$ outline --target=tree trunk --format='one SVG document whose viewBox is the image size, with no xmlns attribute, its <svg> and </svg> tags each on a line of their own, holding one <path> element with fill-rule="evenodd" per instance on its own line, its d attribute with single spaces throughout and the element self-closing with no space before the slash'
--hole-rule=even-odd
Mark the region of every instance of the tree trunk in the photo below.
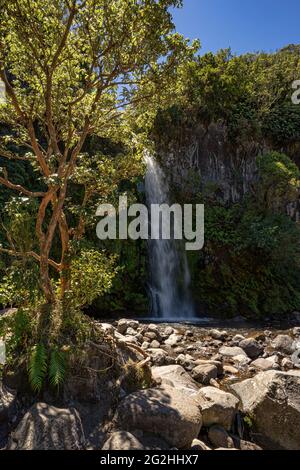
<svg viewBox="0 0 300 470">
<path fill-rule="evenodd" d="M 49 269 L 48 256 L 42 253 L 41 252 L 40 263 L 40 279 L 41 287 L 44 293 L 47 303 L 52 304 L 54 304 L 55 300 L 55 296 L 53 290 L 49 274 Z"/>
</svg>

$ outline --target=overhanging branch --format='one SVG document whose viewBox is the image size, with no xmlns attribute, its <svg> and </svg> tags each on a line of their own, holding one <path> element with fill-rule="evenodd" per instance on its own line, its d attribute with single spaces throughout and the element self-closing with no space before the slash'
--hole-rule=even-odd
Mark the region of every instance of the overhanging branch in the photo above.
<svg viewBox="0 0 300 470">
<path fill-rule="evenodd" d="M 33 251 L 24 252 L 20 252 L 0 247 L 0 253 L 8 254 L 8 255 L 20 258 L 29 257 L 33 257 L 36 261 L 40 262 L 40 255 L 39 255 Z M 59 272 L 61 271 L 61 265 L 57 263 L 53 260 L 52 259 L 48 259 L 48 264 L 51 266 Z"/>
<path fill-rule="evenodd" d="M 28 197 L 38 198 L 39 197 L 44 197 L 45 193 L 43 192 L 34 192 L 29 190 L 18 184 L 15 184 L 8 180 L 7 176 L 7 172 L 6 169 L 2 169 L 2 171 L 4 175 L 4 177 L 0 177 L 0 183 L 9 188 L 10 189 L 17 191 L 27 196 Z"/>
</svg>

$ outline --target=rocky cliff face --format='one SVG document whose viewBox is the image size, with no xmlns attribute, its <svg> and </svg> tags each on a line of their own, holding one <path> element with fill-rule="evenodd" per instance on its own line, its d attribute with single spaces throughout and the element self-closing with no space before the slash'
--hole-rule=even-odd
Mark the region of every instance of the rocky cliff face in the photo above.
<svg viewBox="0 0 300 470">
<path fill-rule="evenodd" d="M 188 189 L 196 193 L 207 188 L 214 189 L 217 196 L 225 202 L 236 202 L 249 190 L 257 179 L 257 171 L 255 157 L 267 148 L 263 145 L 253 141 L 240 145 L 233 146 L 229 141 L 226 127 L 220 124 L 211 124 L 207 129 L 201 125 L 192 131 L 187 131 L 184 137 L 178 143 L 171 142 L 167 151 L 159 149 L 160 156 L 164 152 L 163 164 L 166 168 L 172 182 L 176 186 Z"/>
<path fill-rule="evenodd" d="M 229 204 L 237 202 L 247 193 L 252 192 L 258 179 L 258 171 L 255 158 L 260 154 L 275 148 L 264 140 L 259 141 L 248 138 L 244 140 L 240 138 L 238 143 L 232 143 L 229 138 L 227 128 L 222 124 L 211 123 L 207 128 L 201 124 L 192 129 L 182 131 L 177 137 L 166 145 L 159 143 L 158 148 L 159 157 L 172 184 L 176 188 L 196 194 L 200 191 L 211 193 L 221 201 Z M 300 192 L 299 200 L 288 205 L 287 210 L 290 216 L 295 220 L 300 221 Z M 280 148 L 275 149 L 287 153 L 298 165 L 300 152 L 298 148 Z"/>
</svg>

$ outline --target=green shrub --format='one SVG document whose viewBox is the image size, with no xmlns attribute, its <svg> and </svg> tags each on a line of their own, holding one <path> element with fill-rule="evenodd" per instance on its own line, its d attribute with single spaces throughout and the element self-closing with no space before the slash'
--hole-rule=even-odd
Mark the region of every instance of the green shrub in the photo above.
<svg viewBox="0 0 300 470">
<path fill-rule="evenodd" d="M 227 314 L 236 314 L 240 312 L 253 316 L 284 314 L 300 308 L 300 233 L 300 226 L 287 216 L 284 209 L 287 195 L 291 198 L 299 184 L 299 171 L 295 164 L 285 155 L 273 152 L 257 158 L 260 178 L 252 195 L 247 195 L 241 203 L 228 206 L 209 200 L 206 205 L 205 228 L 206 243 L 204 249 L 192 262 L 195 294 L 200 301 L 204 301 L 211 310 L 217 310 Z"/>
<path fill-rule="evenodd" d="M 91 250 L 82 250 L 80 254 L 73 259 L 71 270 L 71 288 L 69 294 L 69 298 L 72 304 L 76 307 L 82 307 L 86 305 L 90 305 L 97 297 L 100 297 L 110 289 L 117 270 L 115 257 L 109 256 L 105 253 L 90 249 Z"/>
</svg>

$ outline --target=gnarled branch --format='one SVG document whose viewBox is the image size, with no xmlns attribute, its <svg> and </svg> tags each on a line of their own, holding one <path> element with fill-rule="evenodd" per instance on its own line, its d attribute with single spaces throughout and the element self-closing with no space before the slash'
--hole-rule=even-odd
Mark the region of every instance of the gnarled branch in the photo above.
<svg viewBox="0 0 300 470">
<path fill-rule="evenodd" d="M 0 183 L 9 188 L 10 189 L 17 191 L 27 196 L 27 197 L 31 197 L 36 198 L 45 196 L 45 192 L 34 192 L 29 190 L 18 184 L 15 184 L 8 180 L 7 173 L 6 169 L 4 167 L 2 170 L 4 177 L 0 177 Z"/>
<path fill-rule="evenodd" d="M 40 262 L 40 255 L 39 255 L 33 251 L 24 252 L 20 252 L 0 247 L 0 253 L 8 254 L 8 255 L 21 258 L 27 257 L 31 257 L 35 259 L 36 261 Z M 48 264 L 51 266 L 59 272 L 61 271 L 61 266 L 53 260 L 52 259 L 48 259 Z"/>
</svg>

